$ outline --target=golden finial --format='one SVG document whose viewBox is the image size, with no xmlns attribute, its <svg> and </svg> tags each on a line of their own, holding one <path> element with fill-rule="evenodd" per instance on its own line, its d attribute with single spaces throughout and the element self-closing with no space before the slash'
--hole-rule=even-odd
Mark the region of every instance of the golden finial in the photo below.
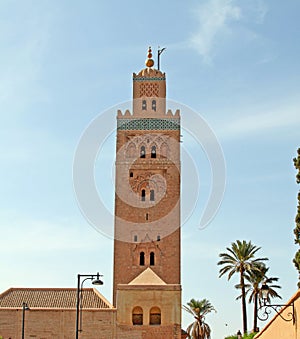
<svg viewBox="0 0 300 339">
<path fill-rule="evenodd" d="M 154 64 L 154 60 L 152 58 L 152 52 L 151 47 L 149 47 L 148 52 L 147 58 L 145 62 L 145 63 L 147 67 L 152 67 Z"/>
</svg>

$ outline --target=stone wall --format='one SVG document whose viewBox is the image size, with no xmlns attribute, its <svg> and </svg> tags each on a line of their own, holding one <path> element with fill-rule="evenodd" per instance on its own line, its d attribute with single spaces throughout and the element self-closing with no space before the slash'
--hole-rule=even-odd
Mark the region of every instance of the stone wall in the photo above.
<svg viewBox="0 0 300 339">
<path fill-rule="evenodd" d="M 180 325 L 176 325 L 164 326 L 135 326 L 117 325 L 117 338 L 120 339 L 177 339 L 181 339 L 181 330 Z"/>
<path fill-rule="evenodd" d="M 48 339 L 74 339 L 76 326 L 76 310 L 62 309 L 57 310 L 51 309 L 31 309 L 25 312 L 25 338 Z M 91 309 L 82 311 L 82 331 L 80 334 L 80 339 L 115 339 L 116 317 L 116 310 L 99 310 Z M 2 309 L 0 311 L 0 334 L 5 339 L 20 339 L 22 331 L 22 309 Z"/>
</svg>

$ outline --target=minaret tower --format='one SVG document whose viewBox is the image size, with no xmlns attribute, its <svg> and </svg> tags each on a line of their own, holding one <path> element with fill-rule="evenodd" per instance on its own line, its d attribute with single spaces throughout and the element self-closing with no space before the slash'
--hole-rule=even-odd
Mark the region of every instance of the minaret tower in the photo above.
<svg viewBox="0 0 300 339">
<path fill-rule="evenodd" d="M 180 327 L 181 317 L 180 256 L 180 115 L 178 110 L 174 113 L 166 109 L 166 78 L 164 73 L 154 68 L 151 48 L 149 48 L 146 63 L 146 67 L 137 74 L 133 73 L 133 98 L 132 113 L 128 110 L 124 112 L 118 111 L 117 120 L 116 165 L 115 220 L 113 301 L 118 310 L 117 320 L 119 324 L 130 326 L 141 325 L 151 325 L 156 313 L 156 320 L 160 325 Z M 170 293 L 174 294 L 170 303 Z M 173 314 L 166 315 L 169 311 Z"/>
</svg>

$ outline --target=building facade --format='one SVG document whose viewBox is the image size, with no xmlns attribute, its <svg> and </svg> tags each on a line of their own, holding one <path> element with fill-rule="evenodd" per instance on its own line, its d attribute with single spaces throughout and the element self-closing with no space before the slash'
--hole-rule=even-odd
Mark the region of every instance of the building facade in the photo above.
<svg viewBox="0 0 300 339">
<path fill-rule="evenodd" d="M 4 339 L 17 339 L 22 338 L 21 334 L 24 333 L 24 339 L 71 339 L 75 338 L 76 304 L 76 288 L 11 288 L 0 295 L 0 336 Z M 80 310 L 80 338 L 89 338 L 93 339 L 100 338 L 116 338 L 116 310 L 96 289 L 86 288 L 82 292 L 82 300 Z M 23 310 L 22 303 L 26 303 L 26 310 Z"/>
</svg>

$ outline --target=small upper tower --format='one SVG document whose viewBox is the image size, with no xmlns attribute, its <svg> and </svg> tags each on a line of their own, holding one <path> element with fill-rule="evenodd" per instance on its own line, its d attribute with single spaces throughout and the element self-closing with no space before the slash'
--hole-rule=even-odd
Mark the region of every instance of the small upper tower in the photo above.
<svg viewBox="0 0 300 339">
<path fill-rule="evenodd" d="M 154 64 L 154 60 L 152 58 L 152 54 L 151 47 L 149 47 L 148 52 L 147 58 L 145 62 L 147 67 L 143 69 L 137 74 L 133 73 L 133 110 L 134 114 L 141 115 L 154 118 L 158 116 L 158 113 L 165 114 L 166 110 L 166 80 L 165 73 L 163 73 L 159 70 L 153 68 Z"/>
</svg>

